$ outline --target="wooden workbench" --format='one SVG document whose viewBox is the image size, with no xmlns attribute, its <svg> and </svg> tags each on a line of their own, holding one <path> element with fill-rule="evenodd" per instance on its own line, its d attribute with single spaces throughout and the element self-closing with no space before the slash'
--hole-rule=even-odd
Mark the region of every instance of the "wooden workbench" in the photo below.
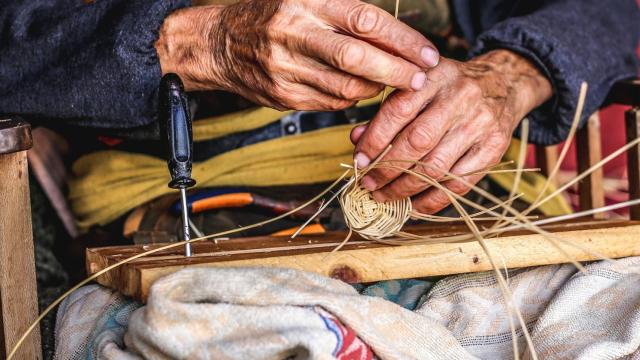
<svg viewBox="0 0 640 360">
<path fill-rule="evenodd" d="M 341 251 L 332 253 L 333 249 L 341 243 L 346 234 L 341 231 L 314 236 L 301 236 L 295 239 L 284 237 L 261 237 L 207 241 L 193 244 L 194 257 L 185 258 L 181 247 L 159 252 L 148 257 L 140 258 L 98 278 L 100 284 L 118 290 L 124 294 L 144 301 L 148 295 L 150 286 L 159 278 L 189 266 L 207 267 L 230 266 L 264 266 L 294 268 L 337 278 L 350 283 L 445 275 L 491 270 L 491 266 L 484 252 L 476 241 L 398 246 L 387 246 L 365 240 L 356 235 Z M 640 255 L 640 222 L 588 220 L 571 224 L 560 224 L 545 226 L 546 230 L 553 232 L 555 236 L 612 258 Z M 567 258 L 548 241 L 540 235 L 520 231 L 508 233 L 501 237 L 487 240 L 496 262 L 509 268 L 515 268 L 568 262 Z M 87 249 L 87 271 L 93 274 L 116 262 L 162 245 L 147 246 L 120 246 L 92 249 Z M 427 225 L 410 228 L 409 232 L 422 234 L 452 235 L 469 232 L 463 224 L 451 225 Z M 576 261 L 595 260 L 599 257 L 563 243 L 562 248 Z"/>
</svg>

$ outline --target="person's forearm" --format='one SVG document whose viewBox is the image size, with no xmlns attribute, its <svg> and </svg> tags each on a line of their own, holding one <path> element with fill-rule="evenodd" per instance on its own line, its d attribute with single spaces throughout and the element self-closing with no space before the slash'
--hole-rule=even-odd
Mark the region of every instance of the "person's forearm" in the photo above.
<svg viewBox="0 0 640 360">
<path fill-rule="evenodd" d="M 224 6 L 207 6 L 186 8 L 175 12 L 166 18 L 159 32 L 159 37 L 155 44 L 163 75 L 167 73 L 177 73 L 182 79 L 187 91 L 204 90 L 214 90 L 223 89 L 220 83 L 211 80 L 217 78 L 217 68 L 213 54 L 206 52 L 211 51 L 210 40 L 212 30 L 219 22 L 218 18 Z"/>
<path fill-rule="evenodd" d="M 30 120 L 50 122 L 63 121 L 81 125 L 104 128 L 118 128 L 141 127 L 153 123 L 157 107 L 155 103 L 160 74 L 156 52 L 153 46 L 155 36 L 168 14 L 189 4 L 189 0 L 116 0 L 93 2 L 71 2 L 63 0 L 31 1 L 0 0 L 0 97 L 0 113 L 19 114 Z"/>
<path fill-rule="evenodd" d="M 480 76 L 490 72 L 500 75 L 495 77 L 495 84 L 489 88 L 493 93 L 488 97 L 504 97 L 517 122 L 521 120 L 530 112 L 551 98 L 552 94 L 552 87 L 550 82 L 534 64 L 524 57 L 512 51 L 500 49 L 488 52 L 469 61 L 473 65 L 466 70 L 469 76 Z"/>
</svg>

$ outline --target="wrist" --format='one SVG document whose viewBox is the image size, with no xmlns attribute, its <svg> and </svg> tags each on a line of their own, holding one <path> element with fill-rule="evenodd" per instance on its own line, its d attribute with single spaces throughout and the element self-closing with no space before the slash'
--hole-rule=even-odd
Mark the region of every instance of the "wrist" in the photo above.
<svg viewBox="0 0 640 360">
<path fill-rule="evenodd" d="M 534 109 L 540 106 L 552 97 L 552 88 L 550 80 L 545 76 L 535 64 L 528 59 L 512 51 L 503 49 L 498 49 L 479 56 L 470 61 L 478 62 L 488 65 L 501 80 L 506 88 L 507 101 L 515 118 L 515 125 Z"/>
<path fill-rule="evenodd" d="M 209 39 L 213 27 L 217 26 L 223 6 L 204 6 L 187 8 L 175 11 L 167 17 L 159 31 L 159 37 L 154 45 L 157 52 L 162 74 L 173 73 L 177 74 L 182 78 L 186 91 L 211 90 L 219 90 L 223 88 L 218 75 L 218 67 L 214 60 L 212 45 Z"/>
</svg>

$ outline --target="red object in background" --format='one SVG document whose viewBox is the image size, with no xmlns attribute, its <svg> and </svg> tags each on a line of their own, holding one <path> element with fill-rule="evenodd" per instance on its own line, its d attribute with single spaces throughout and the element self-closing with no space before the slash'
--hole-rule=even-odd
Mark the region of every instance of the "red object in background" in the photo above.
<svg viewBox="0 0 640 360">
<path fill-rule="evenodd" d="M 600 110 L 601 133 L 603 158 L 609 155 L 626 144 L 626 136 L 624 112 L 630 108 L 626 106 L 617 105 L 613 105 Z M 604 166 L 605 177 L 619 178 L 626 177 L 626 153 L 615 158 Z M 571 146 L 569 155 L 562 165 L 562 170 L 576 171 L 576 151 L 574 142 Z"/>
<path fill-rule="evenodd" d="M 97 138 L 98 141 L 110 147 L 112 147 L 116 146 L 120 144 L 125 141 L 123 139 L 110 137 L 100 135 Z"/>
<path fill-rule="evenodd" d="M 629 106 L 615 105 L 611 105 L 599 111 L 600 121 L 602 155 L 602 159 L 624 146 L 626 142 L 625 111 L 629 109 Z M 628 200 L 627 184 L 626 180 L 627 176 L 627 157 L 625 152 L 619 156 L 613 159 L 604 165 L 604 169 L 605 203 L 608 205 Z M 567 175 L 571 173 L 575 174 L 577 170 L 577 158 L 575 144 L 575 139 L 571 144 L 569 150 L 561 166 L 561 172 L 565 176 L 559 176 L 561 184 L 568 181 Z M 579 209 L 579 198 L 577 192 L 577 188 L 568 189 L 568 197 L 575 211 Z M 535 167 L 534 148 L 530 146 L 528 152 L 527 166 L 531 167 Z M 619 215 L 624 216 L 628 213 L 628 209 L 622 209 L 615 212 Z M 558 145 L 558 153 L 562 150 L 564 143 Z"/>
<path fill-rule="evenodd" d="M 624 113 L 630 107 L 619 105 L 613 105 L 603 108 L 600 112 L 600 116 L 603 158 L 620 148 L 626 144 L 626 135 Z M 626 153 L 609 162 L 604 167 L 605 177 L 619 178 L 626 177 Z M 576 171 L 577 163 L 575 141 L 571 144 L 569 152 L 563 162 L 561 169 L 568 171 Z M 532 146 L 529 149 L 527 165 L 531 167 L 535 167 L 534 154 L 534 150 Z M 560 152 L 564 143 L 558 145 L 558 151 Z"/>
</svg>

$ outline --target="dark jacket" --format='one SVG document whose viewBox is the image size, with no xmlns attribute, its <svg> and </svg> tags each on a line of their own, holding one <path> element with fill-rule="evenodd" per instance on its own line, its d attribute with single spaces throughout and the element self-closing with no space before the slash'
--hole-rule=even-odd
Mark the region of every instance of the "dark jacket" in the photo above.
<svg viewBox="0 0 640 360">
<path fill-rule="evenodd" d="M 473 44 L 472 55 L 498 48 L 506 48 L 519 53 L 534 61 L 552 82 L 554 93 L 553 99 L 530 114 L 531 129 L 529 141 L 540 144 L 552 144 L 560 142 L 566 138 L 575 113 L 581 82 L 586 81 L 590 86 L 583 114 L 583 122 L 602 105 L 613 84 L 619 80 L 636 76 L 638 72 L 638 58 L 636 52 L 640 35 L 640 7 L 634 0 L 452 0 L 461 32 Z"/>
<path fill-rule="evenodd" d="M 163 20 L 172 11 L 189 5 L 189 0 L 98 0 L 92 1 L 70 0 L 0 0 L 0 113 L 20 114 L 30 118 L 44 117 L 89 126 L 107 128 L 133 128 L 151 124 L 155 121 L 157 89 L 161 74 L 158 59 L 153 45 Z M 614 81 L 635 75 L 638 67 L 635 51 L 640 33 L 640 11 L 634 0 L 452 0 L 459 29 L 473 45 L 473 55 L 495 48 L 506 48 L 516 51 L 533 60 L 552 81 L 555 97 L 531 115 L 531 141 L 545 144 L 559 142 L 566 136 L 576 105 L 580 83 L 585 80 L 591 85 L 584 117 L 600 107 Z"/>
</svg>

